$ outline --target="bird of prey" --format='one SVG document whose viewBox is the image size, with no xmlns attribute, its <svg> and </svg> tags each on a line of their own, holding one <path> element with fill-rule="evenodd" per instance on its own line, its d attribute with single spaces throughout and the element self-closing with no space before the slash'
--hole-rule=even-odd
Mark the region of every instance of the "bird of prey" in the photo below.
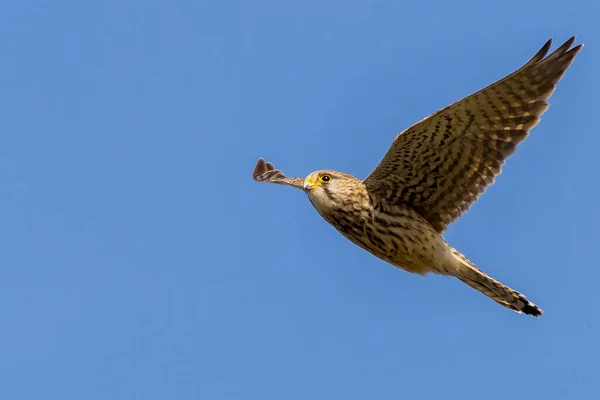
<svg viewBox="0 0 600 400">
<path fill-rule="evenodd" d="M 443 239 L 442 232 L 469 208 L 501 172 L 502 165 L 538 122 L 549 105 L 547 100 L 583 45 L 572 46 L 575 40 L 573 36 L 547 57 L 551 39 L 520 69 L 487 87 L 425 118 L 397 135 L 383 159 L 364 181 L 346 173 L 329 170 L 319 170 L 308 175 L 305 179 L 287 177 L 270 163 L 260 157 L 253 172 L 253 180 L 290 186 L 303 190 L 318 213 L 350 241 L 388 263 L 414 274 L 435 273 L 456 278 L 513 311 L 539 317 L 543 311 L 523 295 L 489 276 Z"/>
</svg>

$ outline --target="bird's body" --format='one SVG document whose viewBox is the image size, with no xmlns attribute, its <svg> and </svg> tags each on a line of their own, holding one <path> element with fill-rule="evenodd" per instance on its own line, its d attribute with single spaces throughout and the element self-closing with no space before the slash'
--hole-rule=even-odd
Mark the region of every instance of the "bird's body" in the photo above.
<svg viewBox="0 0 600 400">
<path fill-rule="evenodd" d="M 364 181 L 342 172 L 324 170 L 313 172 L 304 179 L 288 177 L 260 158 L 253 173 L 254 180 L 292 186 L 305 191 L 318 213 L 350 241 L 388 263 L 412 273 L 424 275 L 431 272 L 457 278 L 502 305 L 515 311 L 537 316 L 542 314 L 541 309 L 517 292 L 492 278 L 480 270 L 462 254 L 447 244 L 442 235 L 446 227 L 461 216 L 501 171 L 502 164 L 537 123 L 549 105 L 546 101 L 582 45 L 569 49 L 575 38 L 571 39 L 546 58 L 550 41 L 523 67 L 507 77 L 480 91 L 431 115 L 399 134 L 386 155 L 374 171 Z"/>
<path fill-rule="evenodd" d="M 356 178 L 332 171 L 318 172 L 325 173 L 335 177 L 332 184 L 342 179 L 353 182 L 349 185 L 343 185 L 348 191 L 340 190 L 308 191 L 308 197 L 318 213 L 344 236 L 358 246 L 393 265 L 412 273 L 425 274 L 432 271 L 443 273 L 444 269 L 450 267 L 448 261 L 451 257 L 448 246 L 440 234 L 421 216 L 411 208 L 405 205 L 388 206 L 381 203 L 373 203 L 363 182 Z M 347 212 L 348 208 L 352 208 L 353 212 Z"/>
<path fill-rule="evenodd" d="M 309 175 L 304 183 L 309 199 L 319 214 L 345 237 L 358 246 L 392 265 L 411 273 L 423 275 L 431 273 L 455 277 L 501 304 L 516 311 L 522 311 L 534 315 L 541 315 L 541 310 L 519 293 L 502 284 L 480 270 L 463 255 L 447 243 L 439 232 L 430 223 L 411 207 L 401 203 L 391 206 L 381 199 L 377 201 L 370 195 L 364 182 L 348 174 L 332 171 L 318 171 Z M 316 191 L 316 185 L 323 176 L 331 177 L 330 184 Z"/>
</svg>

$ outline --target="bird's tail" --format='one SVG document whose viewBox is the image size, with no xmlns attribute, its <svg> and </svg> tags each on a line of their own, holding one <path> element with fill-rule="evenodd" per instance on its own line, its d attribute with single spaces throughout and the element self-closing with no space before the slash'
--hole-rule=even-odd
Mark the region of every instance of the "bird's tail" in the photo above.
<svg viewBox="0 0 600 400">
<path fill-rule="evenodd" d="M 470 261 L 466 257 L 456 250 L 452 248 L 452 254 L 459 262 L 459 268 L 456 277 L 466 284 L 482 293 L 498 303 L 514 311 L 537 317 L 542 316 L 542 310 L 520 293 L 506 286 L 488 275 L 479 269 Z"/>
</svg>

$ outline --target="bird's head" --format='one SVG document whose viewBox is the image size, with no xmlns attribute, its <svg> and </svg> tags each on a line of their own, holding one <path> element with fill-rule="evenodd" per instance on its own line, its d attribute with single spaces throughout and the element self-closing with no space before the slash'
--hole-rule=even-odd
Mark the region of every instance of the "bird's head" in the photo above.
<svg viewBox="0 0 600 400">
<path fill-rule="evenodd" d="M 351 175 L 335 171 L 327 170 L 320 170 L 310 174 L 305 178 L 303 187 L 309 198 L 313 204 L 318 210 L 323 211 L 333 209 L 340 209 L 347 206 L 352 203 L 357 191 L 361 189 L 363 185 L 361 181 Z"/>
</svg>

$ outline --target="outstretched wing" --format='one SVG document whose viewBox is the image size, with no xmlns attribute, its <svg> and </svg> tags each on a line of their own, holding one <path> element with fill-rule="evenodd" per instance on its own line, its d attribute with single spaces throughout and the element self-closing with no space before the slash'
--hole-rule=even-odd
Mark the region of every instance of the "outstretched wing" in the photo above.
<svg viewBox="0 0 600 400">
<path fill-rule="evenodd" d="M 259 158 L 254 169 L 253 174 L 253 179 L 258 182 L 277 183 L 275 184 L 288 185 L 294 187 L 298 189 L 303 190 L 304 179 L 298 177 L 290 178 L 286 177 L 281 171 L 274 168 L 273 163 L 265 162 L 263 158 Z"/>
<path fill-rule="evenodd" d="M 544 59 L 551 45 L 550 39 L 533 58 L 518 70 L 493 84 L 427 117 L 399 134 L 380 163 L 365 181 L 367 189 L 374 199 L 389 204 L 409 204 L 441 232 L 469 208 L 501 172 L 502 164 L 515 150 L 517 145 L 527 137 L 529 130 L 535 126 L 549 105 L 546 101 L 554 91 L 555 87 L 583 45 L 570 48 L 574 41 L 574 36 Z"/>
</svg>

